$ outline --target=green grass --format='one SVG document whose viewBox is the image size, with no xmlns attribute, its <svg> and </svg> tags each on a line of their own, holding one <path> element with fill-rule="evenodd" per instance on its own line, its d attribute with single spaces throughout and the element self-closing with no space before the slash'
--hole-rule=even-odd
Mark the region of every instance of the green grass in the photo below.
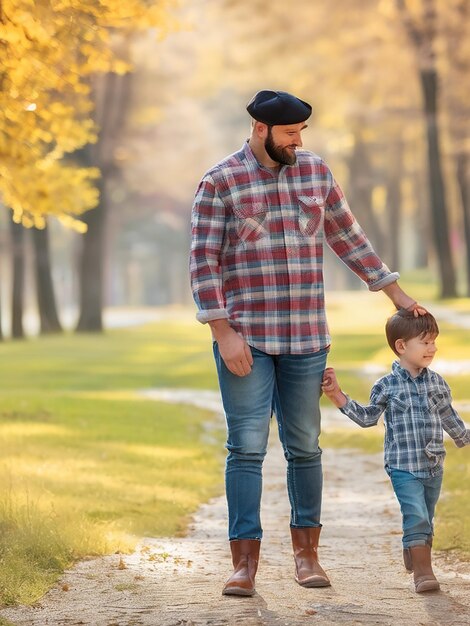
<svg viewBox="0 0 470 626">
<path fill-rule="evenodd" d="M 190 514 L 204 501 L 223 490 L 223 425 L 206 411 L 144 400 L 137 394 L 140 389 L 159 387 L 217 388 L 208 330 L 191 319 L 179 319 L 96 335 L 63 335 L 0 344 L 0 378 L 3 387 L 0 411 L 0 604 L 29 603 L 40 597 L 67 566 L 83 556 L 130 550 L 143 535 L 166 536 L 185 532 Z M 366 401 L 374 376 L 361 373 L 364 363 L 388 368 L 393 358 L 383 336 L 384 321 L 393 309 L 384 294 L 357 293 L 328 295 L 328 314 L 333 340 L 329 363 L 337 368 L 342 387 L 359 400 Z M 468 527 L 470 491 L 468 450 L 449 447 L 443 494 L 437 513 L 436 548 L 457 549 L 470 558 L 470 531 Z M 373 452 L 382 448 L 382 433 L 379 429 L 323 434 L 323 447 L 339 445 Z M 442 324 L 438 357 L 468 360 L 468 332 Z M 456 400 L 470 400 L 469 376 L 447 376 Z"/>
<path fill-rule="evenodd" d="M 1 346 L 0 377 L 3 389 L 19 390 L 23 387 L 30 389 L 73 391 L 86 390 L 123 390 L 145 388 L 157 386 L 202 388 L 217 388 L 208 329 L 194 321 L 179 320 L 134 328 L 124 331 L 110 331 L 103 335 L 66 335 L 31 339 L 26 342 L 7 342 Z"/>
<path fill-rule="evenodd" d="M 208 330 L 189 322 L 163 323 L 98 335 L 51 337 L 19 342 L 7 342 L 1 345 L 0 375 L 3 389 L 0 413 L 0 446 L 2 450 L 0 465 L 0 604 L 29 603 L 40 597 L 67 566 L 83 556 L 130 550 L 142 536 L 171 536 L 184 532 L 190 515 L 204 501 L 222 492 L 223 425 L 207 412 L 182 405 L 174 405 L 141 399 L 136 390 L 149 387 L 166 386 L 216 387 Z"/>
<path fill-rule="evenodd" d="M 388 370 L 395 357 L 386 343 L 383 330 L 386 318 L 393 312 L 390 303 L 382 294 L 371 294 L 367 292 L 343 294 L 331 294 L 328 315 L 332 337 L 332 347 L 327 364 L 335 367 L 342 389 L 358 401 L 367 402 L 371 386 L 378 376 L 371 373 L 365 374 L 361 369 L 364 364 L 379 366 Z M 442 495 L 437 507 L 435 548 L 446 550 L 456 550 L 462 558 L 470 560 L 470 447 L 459 449 L 452 443 L 448 441 Z M 354 448 L 366 453 L 376 453 L 383 449 L 383 426 L 370 429 L 348 429 L 323 432 L 321 444 L 326 450 L 330 447 Z M 437 341 L 438 351 L 436 359 L 468 361 L 468 331 L 439 321 L 441 333 Z M 470 375 L 445 375 L 452 390 L 454 400 L 470 404 Z M 422 301 L 432 302 L 434 296 L 428 285 L 414 282 L 403 285 L 407 292 Z M 470 311 L 470 299 L 461 299 L 458 307 L 454 307 L 454 300 L 444 303 L 465 312 Z M 461 411 L 461 417 L 470 424 L 470 412 Z M 327 399 L 323 397 L 322 406 L 330 406 Z"/>
</svg>

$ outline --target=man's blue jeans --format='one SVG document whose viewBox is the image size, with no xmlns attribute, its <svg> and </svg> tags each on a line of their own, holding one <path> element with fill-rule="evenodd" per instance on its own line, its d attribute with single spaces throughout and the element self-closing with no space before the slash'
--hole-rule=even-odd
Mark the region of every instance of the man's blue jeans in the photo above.
<svg viewBox="0 0 470 626">
<path fill-rule="evenodd" d="M 394 491 L 399 502 L 402 514 L 403 536 L 402 540 L 404 548 L 431 543 L 433 534 L 433 522 L 435 507 L 439 497 L 442 481 L 442 472 L 435 476 L 428 478 L 418 478 L 409 472 L 395 469 L 388 469 Z"/>
<path fill-rule="evenodd" d="M 214 341 L 214 353 L 227 424 L 226 490 L 229 520 L 229 539 L 261 539 L 262 533 L 260 510 L 262 487 L 262 465 L 267 450 L 270 421 L 273 411 L 277 419 L 279 435 L 287 463 L 287 486 L 291 509 L 291 527 L 311 527 L 320 526 L 322 479 L 321 450 L 318 443 L 320 431 L 320 386 L 326 363 L 327 350 L 305 355 L 270 355 L 251 347 L 254 362 L 250 374 L 244 377 L 238 377 L 229 371 L 219 353 L 218 346 Z"/>
</svg>

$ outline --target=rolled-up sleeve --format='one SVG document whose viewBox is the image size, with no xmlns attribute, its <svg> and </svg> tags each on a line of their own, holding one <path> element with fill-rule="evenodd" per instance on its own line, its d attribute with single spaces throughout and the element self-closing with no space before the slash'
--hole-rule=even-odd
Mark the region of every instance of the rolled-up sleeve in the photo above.
<svg viewBox="0 0 470 626">
<path fill-rule="evenodd" d="M 220 266 L 220 255 L 224 240 L 226 219 L 226 211 L 225 206 L 218 193 L 212 177 L 206 176 L 201 182 L 197 190 L 192 210 L 191 228 L 192 232 L 192 242 L 190 254 L 190 270 L 192 294 L 198 309 L 196 317 L 202 324 L 217 319 L 228 319 L 229 315 L 225 307 Z"/>
</svg>

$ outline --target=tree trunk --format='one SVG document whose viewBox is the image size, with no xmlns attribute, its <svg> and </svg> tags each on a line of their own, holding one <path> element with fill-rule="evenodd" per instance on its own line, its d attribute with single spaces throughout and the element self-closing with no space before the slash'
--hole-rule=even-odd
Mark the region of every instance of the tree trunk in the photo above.
<svg viewBox="0 0 470 626">
<path fill-rule="evenodd" d="M 10 224 L 10 228 L 12 247 L 13 272 L 12 283 L 12 297 L 11 334 L 13 338 L 24 338 L 23 320 L 24 306 L 25 265 L 25 246 L 24 227 L 20 224 L 15 223 L 11 219 Z"/>
<path fill-rule="evenodd" d="M 81 151 L 81 157 L 85 166 L 92 166 L 100 169 L 101 175 L 98 185 L 100 196 L 99 205 L 85 214 L 83 218 L 89 228 L 83 237 L 83 245 L 80 266 L 80 314 L 76 330 L 80 332 L 99 332 L 103 330 L 102 314 L 104 303 L 104 264 L 105 234 L 107 223 L 107 183 L 115 171 L 114 153 L 119 134 L 125 123 L 125 115 L 128 109 L 130 94 L 130 73 L 123 76 L 113 73 L 109 73 L 99 79 L 94 88 L 95 114 L 97 124 L 100 128 L 99 139 L 96 145 L 87 147 Z"/>
<path fill-rule="evenodd" d="M 470 297 L 470 181 L 468 155 L 464 152 L 462 152 L 457 155 L 457 178 L 458 186 L 461 198 L 463 216 L 464 232 L 464 236 L 466 244 L 466 257 L 465 261 L 466 273 L 466 296 Z"/>
<path fill-rule="evenodd" d="M 377 219 L 373 211 L 373 205 L 372 196 L 375 176 L 371 164 L 368 147 L 360 137 L 356 136 L 356 139 L 353 153 L 349 161 L 349 189 L 348 196 L 351 200 L 350 203 L 352 211 L 374 247 L 380 256 L 383 252 L 383 237 L 381 229 Z"/>
<path fill-rule="evenodd" d="M 398 9 L 409 37 L 416 51 L 419 68 L 419 76 L 423 97 L 423 104 L 427 136 L 428 172 L 432 221 L 431 225 L 440 278 L 440 297 L 453 297 L 457 296 L 455 271 L 452 259 L 447 214 L 445 187 L 442 170 L 437 111 L 438 107 L 438 79 L 435 44 L 438 31 L 439 19 L 435 0 L 425 0 L 421 3 L 422 13 L 418 19 L 414 17 L 404 0 L 395 0 Z"/>
<path fill-rule="evenodd" d="M 80 313 L 76 331 L 81 332 L 101 332 L 103 328 L 102 312 L 103 308 L 103 245 L 106 216 L 104 196 L 103 192 L 104 182 L 101 177 L 98 186 L 100 193 L 100 200 L 98 206 L 84 214 L 82 218 L 88 227 L 87 232 L 83 235 L 79 277 Z"/>
<path fill-rule="evenodd" d="M 419 70 L 424 101 L 427 136 L 428 166 L 433 235 L 440 277 L 440 294 L 443 298 L 457 296 L 455 272 L 451 252 L 447 214 L 445 187 L 442 170 L 441 158 L 437 120 L 437 71 L 433 68 Z"/>
<path fill-rule="evenodd" d="M 386 205 L 387 209 L 388 229 L 387 237 L 388 249 L 386 260 L 391 269 L 396 272 L 400 270 L 400 244 L 401 210 L 402 198 L 401 187 L 402 159 L 403 145 L 399 142 L 395 142 L 391 147 L 391 158 L 388 175 L 386 196 L 387 200 Z"/>
<path fill-rule="evenodd" d="M 53 285 L 50 258 L 49 232 L 47 228 L 41 229 L 32 228 L 33 243 L 35 258 L 35 269 L 36 287 L 38 307 L 40 319 L 40 333 L 42 334 L 62 332 L 62 328 L 58 316 Z"/>
</svg>

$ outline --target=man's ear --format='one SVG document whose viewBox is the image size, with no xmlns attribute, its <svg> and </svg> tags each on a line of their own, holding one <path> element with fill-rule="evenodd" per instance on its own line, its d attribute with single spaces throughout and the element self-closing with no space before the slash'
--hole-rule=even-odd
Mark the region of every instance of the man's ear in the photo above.
<svg viewBox="0 0 470 626">
<path fill-rule="evenodd" d="M 395 348 L 397 353 L 401 355 L 402 354 L 404 353 L 406 348 L 406 341 L 400 338 L 395 341 Z"/>
<path fill-rule="evenodd" d="M 268 134 L 268 126 L 264 123 L 257 121 L 255 121 L 254 125 L 256 134 L 259 138 L 264 139 Z"/>
</svg>

